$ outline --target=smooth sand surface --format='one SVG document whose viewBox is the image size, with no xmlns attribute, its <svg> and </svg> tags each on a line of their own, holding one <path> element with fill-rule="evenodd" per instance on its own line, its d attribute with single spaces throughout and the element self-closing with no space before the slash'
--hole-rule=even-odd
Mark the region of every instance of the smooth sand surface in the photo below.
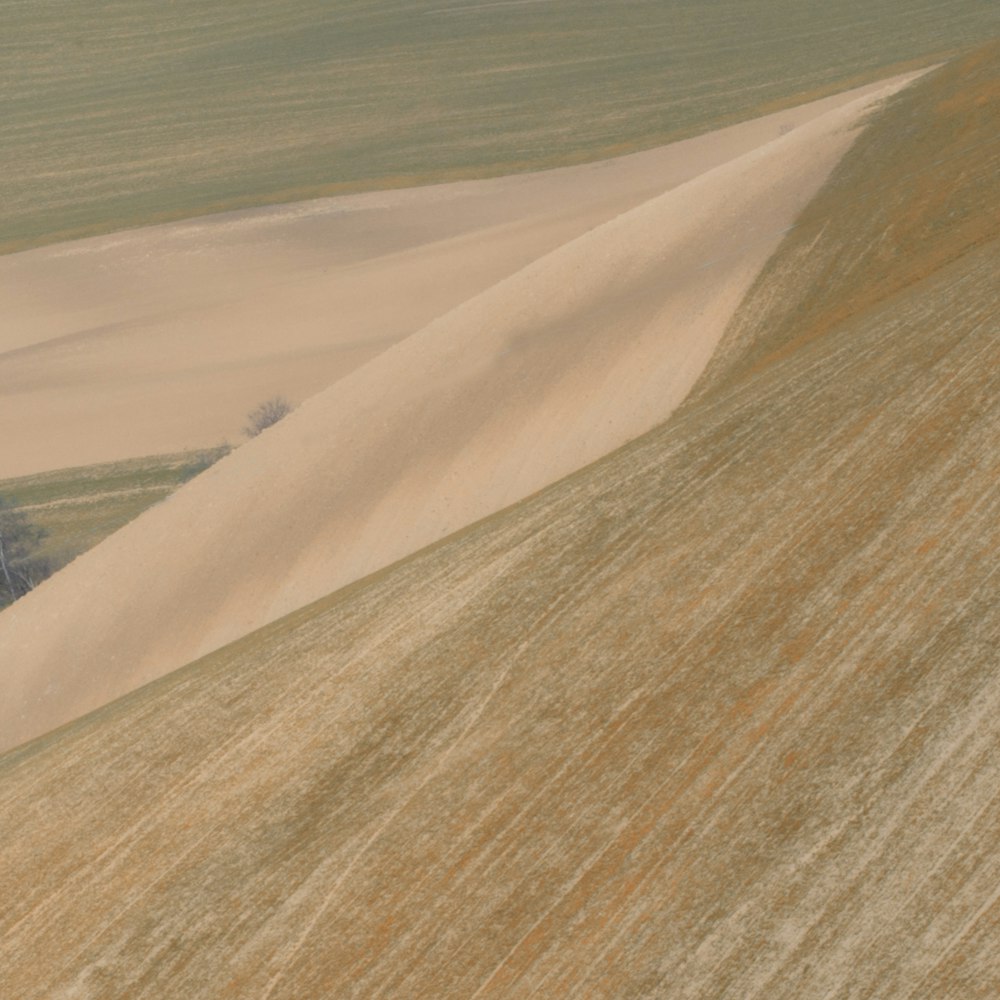
<svg viewBox="0 0 1000 1000">
<path fill-rule="evenodd" d="M 0 257 L 0 477 L 237 442 L 248 410 L 270 395 L 282 394 L 296 402 L 316 393 L 427 323 L 546 253 L 618 214 L 881 86 L 877 84 L 650 151 L 588 165 L 496 179 L 335 198 L 141 229 Z"/>
<path fill-rule="evenodd" d="M 606 454 L 662 421 L 690 390 L 750 283 L 858 132 L 855 127 L 875 101 L 903 85 L 898 81 L 819 115 L 779 138 L 652 199 L 553 251 L 407 338 L 308 401 L 282 423 L 240 449 L 89 552 L 0 616 L 0 650 L 7 670 L 0 728 L 3 746 L 17 745 L 484 517 Z"/>
</svg>

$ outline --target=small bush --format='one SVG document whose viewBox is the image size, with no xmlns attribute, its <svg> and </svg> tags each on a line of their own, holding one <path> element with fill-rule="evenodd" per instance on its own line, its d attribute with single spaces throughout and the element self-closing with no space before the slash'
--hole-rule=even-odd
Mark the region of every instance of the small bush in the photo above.
<svg viewBox="0 0 1000 1000">
<path fill-rule="evenodd" d="M 292 411 L 292 405 L 283 397 L 277 396 L 262 403 L 250 412 L 244 432 L 248 437 L 253 438 L 269 427 L 277 423 Z"/>
</svg>

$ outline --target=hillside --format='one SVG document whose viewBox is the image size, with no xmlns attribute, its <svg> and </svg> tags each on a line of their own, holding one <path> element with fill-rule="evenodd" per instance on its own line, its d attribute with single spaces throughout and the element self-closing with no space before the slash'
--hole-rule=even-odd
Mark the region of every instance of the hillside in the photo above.
<svg viewBox="0 0 1000 1000">
<path fill-rule="evenodd" d="M 240 448 L 0 614 L 0 647 L 10 659 L 6 702 L 0 706 L 0 747 L 14 746 L 395 561 L 548 485 L 650 429 L 666 418 L 695 383 L 737 306 L 786 231 L 857 135 L 854 126 L 880 100 L 904 84 L 900 80 L 812 118 L 786 134 L 658 195 L 543 256 L 417 331 L 309 400 L 273 429 Z"/>
<path fill-rule="evenodd" d="M 705 6 L 678 0 L 633 0 L 629 3 L 415 0 L 404 7 L 386 0 L 248 0 L 236 6 L 223 0 L 109 0 L 99 3 L 6 1 L 2 6 L 4 87 L 0 89 L 0 174 L 4 179 L 0 252 L 134 226 L 250 205 L 290 201 L 348 190 L 394 187 L 580 162 L 654 145 L 905 70 L 915 61 L 924 66 L 1000 31 L 1000 11 L 987 0 L 949 0 L 931 5 L 921 0 L 769 0 L 752 5 L 730 0 Z"/>
<path fill-rule="evenodd" d="M 792 998 L 830 996 L 988 1000 L 1000 992 L 1000 749 L 996 553 L 1000 547 L 1000 359 L 995 288 L 1000 249 L 997 212 L 981 227 L 958 208 L 969 190 L 991 193 L 998 55 L 992 50 L 917 83 L 877 117 L 814 203 L 833 196 L 837 213 L 809 244 L 819 262 L 864 258 L 892 245 L 876 284 L 844 267 L 802 298 L 803 325 L 783 316 L 782 281 L 802 260 L 806 221 L 787 237 L 731 325 L 699 389 L 658 429 L 534 496 L 0 759 L 0 896 L 0 991 L 19 997 L 427 997 Z M 907 123 L 970 139 L 982 159 L 906 143 Z M 874 149 L 887 176 L 924 178 L 885 193 L 888 228 L 867 197 Z M 948 252 L 929 258 L 918 238 L 929 225 Z M 928 181 L 956 194 L 927 209 Z"/>
</svg>

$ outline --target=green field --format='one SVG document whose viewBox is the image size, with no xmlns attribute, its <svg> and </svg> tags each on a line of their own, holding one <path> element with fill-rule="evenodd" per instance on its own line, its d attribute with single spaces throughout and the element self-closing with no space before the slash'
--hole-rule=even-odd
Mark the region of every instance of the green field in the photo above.
<svg viewBox="0 0 1000 1000">
<path fill-rule="evenodd" d="M 740 378 L 758 371 L 780 357 L 899 296 L 921 289 L 921 282 L 959 262 L 969 263 L 978 248 L 996 245 L 1000 230 L 996 208 L 1000 203 L 1000 131 L 997 127 L 997 110 L 1000 105 L 1000 39 L 931 74 L 894 97 L 875 127 L 865 130 L 835 170 L 826 186 L 802 213 L 780 252 L 768 262 L 698 386 L 700 394 L 717 387 L 718 378 Z M 996 281 L 983 272 L 978 306 L 995 311 Z M 733 354 L 742 353 L 740 365 L 734 364 Z"/>
<path fill-rule="evenodd" d="M 418 0 L 406 5 L 378 0 L 171 0 L 0 0 L 0 174 L 3 178 L 0 251 L 170 218 L 348 190 L 495 173 L 590 159 L 652 144 L 880 76 L 911 61 L 926 61 L 1000 33 L 1000 6 L 988 0 L 766 0 L 695 3 L 688 0 L 636 0 L 623 4 L 578 0 L 504 0 L 482 3 Z"/>
<path fill-rule="evenodd" d="M 48 560 L 54 569 L 61 567 L 114 532 L 220 458 L 228 449 L 220 449 L 156 456 L 86 467 L 67 469 L 0 481 L 0 495 L 10 501 L 47 534 L 37 555 Z"/>
</svg>

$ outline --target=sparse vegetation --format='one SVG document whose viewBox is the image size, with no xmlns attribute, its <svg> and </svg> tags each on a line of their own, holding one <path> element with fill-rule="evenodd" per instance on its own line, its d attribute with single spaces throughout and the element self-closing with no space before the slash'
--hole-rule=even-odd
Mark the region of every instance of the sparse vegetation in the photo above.
<svg viewBox="0 0 1000 1000">
<path fill-rule="evenodd" d="M 986 124 L 1000 100 L 1000 43 L 1000 39 L 928 75 L 893 98 L 863 132 L 785 239 L 782 252 L 769 261 L 737 316 L 730 337 L 715 355 L 698 391 L 703 392 L 725 371 L 728 378 L 752 374 L 801 343 L 805 330 L 811 340 L 856 316 L 863 316 L 882 303 L 998 238 L 997 213 L 983 208 L 1000 204 L 1000 132 Z M 731 351 L 746 349 L 740 366 L 732 365 Z"/>
<path fill-rule="evenodd" d="M 244 432 L 249 438 L 255 437 L 281 420 L 291 412 L 293 407 L 284 397 L 278 396 L 269 399 L 262 403 L 249 413 Z"/>
<path fill-rule="evenodd" d="M 0 482 L 0 495 L 7 499 L 10 512 L 28 520 L 39 534 L 33 558 L 54 572 L 130 521 L 228 453 L 228 445 L 209 450 L 157 456 L 42 473 Z M 0 581 L 0 604 L 6 591 L 4 582 Z M 34 571 L 37 584 L 37 564 Z"/>
<path fill-rule="evenodd" d="M 7 497 L 0 495 L 0 608 L 10 604 L 31 590 L 51 573 L 50 562 L 38 553 L 47 532 L 35 523 Z"/>
</svg>

